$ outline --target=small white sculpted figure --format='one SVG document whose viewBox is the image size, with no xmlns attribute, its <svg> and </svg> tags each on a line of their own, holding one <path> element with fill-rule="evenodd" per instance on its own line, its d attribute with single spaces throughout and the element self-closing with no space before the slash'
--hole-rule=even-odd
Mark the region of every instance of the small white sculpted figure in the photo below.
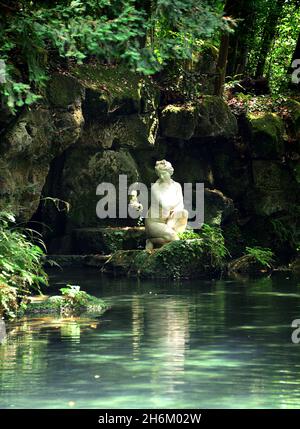
<svg viewBox="0 0 300 429">
<path fill-rule="evenodd" d="M 130 201 L 129 205 L 138 212 L 140 212 L 144 209 L 143 208 L 142 204 L 138 201 L 137 192 L 136 190 L 132 190 L 130 196 Z"/>
<path fill-rule="evenodd" d="M 188 216 L 188 212 L 184 209 L 182 187 L 170 177 L 175 173 L 171 163 L 165 160 L 156 161 L 155 169 L 158 179 L 151 187 L 151 204 L 145 219 L 145 229 L 147 238 L 146 245 L 146 250 L 151 251 L 155 247 L 159 247 L 169 242 L 174 241 L 179 239 L 178 234 L 185 231 L 187 224 Z"/>
</svg>

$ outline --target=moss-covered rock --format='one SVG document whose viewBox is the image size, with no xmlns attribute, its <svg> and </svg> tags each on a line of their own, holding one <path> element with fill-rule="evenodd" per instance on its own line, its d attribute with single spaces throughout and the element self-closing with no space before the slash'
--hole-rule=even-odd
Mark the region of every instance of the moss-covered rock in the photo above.
<svg viewBox="0 0 300 429">
<path fill-rule="evenodd" d="M 161 128 L 163 136 L 188 140 L 193 137 L 202 139 L 213 138 L 220 138 L 229 139 L 237 134 L 237 122 L 235 117 L 231 112 L 227 105 L 221 97 L 205 95 L 198 104 L 174 105 L 168 105 L 163 109 L 161 117 Z"/>
<path fill-rule="evenodd" d="M 104 149 L 128 148 L 135 149 L 135 148 L 144 149 L 151 148 L 155 145 L 158 127 L 158 118 L 155 112 L 144 114 L 138 114 L 123 116 L 114 116 L 108 119 L 104 119 L 99 123 L 91 123 L 82 136 L 82 141 L 87 143 L 89 145 L 94 145 Z"/>
<path fill-rule="evenodd" d="M 239 225 L 237 221 L 237 216 L 233 215 L 231 219 L 222 226 L 223 236 L 224 234 L 225 245 L 229 252 L 231 257 L 234 258 L 240 257 L 244 252 L 246 245 L 245 238 Z"/>
<path fill-rule="evenodd" d="M 294 180 L 288 168 L 278 163 L 269 161 L 260 160 L 256 160 L 252 162 L 253 170 L 254 189 L 247 195 L 247 200 L 245 203 L 251 211 L 263 216 L 269 216 L 277 212 L 288 210 L 292 205 L 297 203 L 297 184 Z"/>
<path fill-rule="evenodd" d="M 209 95 L 205 95 L 197 107 L 197 123 L 194 134 L 195 138 L 205 139 L 210 138 L 220 138 L 229 139 L 237 135 L 238 130 L 236 117 L 231 112 L 228 106 L 222 98 L 220 97 Z"/>
<path fill-rule="evenodd" d="M 251 113 L 247 116 L 250 123 L 252 157 L 255 158 L 274 159 L 279 158 L 284 154 L 284 142 L 283 138 L 284 134 L 284 127 L 283 120 L 279 116 L 274 113 L 261 112 L 259 113 Z"/>
<path fill-rule="evenodd" d="M 47 89 L 47 95 L 50 102 L 53 106 L 61 108 L 66 108 L 73 104 L 81 104 L 81 99 L 84 98 L 85 92 L 84 88 L 77 79 L 71 76 L 65 75 L 61 73 L 56 73 L 52 75 L 52 76 L 48 84 Z"/>
<path fill-rule="evenodd" d="M 214 180 L 214 185 L 217 189 L 221 189 L 224 194 L 233 199 L 239 199 L 244 195 L 251 185 L 251 165 L 238 151 L 232 141 L 225 142 L 221 142 L 216 145 L 211 145 L 210 149 L 211 163 Z"/>
<path fill-rule="evenodd" d="M 211 164 L 209 160 L 196 153 L 193 152 L 191 146 L 195 147 L 192 142 L 186 143 L 188 146 L 184 152 L 177 148 L 172 141 L 172 146 L 174 149 L 172 152 L 172 164 L 174 168 L 174 179 L 182 184 L 186 183 L 190 183 L 194 184 L 199 183 L 204 183 L 205 186 L 210 187 L 214 187 L 214 178 Z"/>
<path fill-rule="evenodd" d="M 56 192 L 59 192 L 63 199 L 70 203 L 70 208 L 67 220 L 70 228 L 99 226 L 101 221 L 96 214 L 96 207 L 98 202 L 104 195 L 96 195 L 96 190 L 99 184 L 106 182 L 113 184 L 116 188 L 116 198 L 117 202 L 116 213 L 118 214 L 118 206 L 119 174 L 127 175 L 128 185 L 139 180 L 140 176 L 137 166 L 130 152 L 123 150 L 118 151 L 110 150 L 100 151 L 94 148 L 90 148 L 80 144 L 70 150 L 67 157 L 62 174 L 61 182 L 58 184 L 59 188 Z M 113 222 L 113 219 L 103 219 L 103 225 L 105 222 Z M 112 203 L 114 205 L 114 199 L 112 195 Z"/>
<path fill-rule="evenodd" d="M 37 209 L 42 189 L 45 183 L 51 161 L 79 138 L 83 124 L 83 120 L 80 107 L 70 112 L 58 112 L 54 114 L 48 109 L 41 107 L 35 110 L 26 110 L 17 120 L 4 136 L 0 149 L 1 160 L 0 165 L 0 208 L 9 206 L 20 219 L 27 221 Z"/>
<path fill-rule="evenodd" d="M 291 99 L 287 101 L 285 105 L 288 110 L 289 116 L 287 122 L 288 127 L 288 131 L 292 138 L 299 141 L 300 139 L 300 102 L 292 99 Z"/>
<path fill-rule="evenodd" d="M 221 191 L 214 189 L 205 189 L 204 196 L 204 219 L 205 223 L 210 225 L 219 226 L 231 215 L 233 214 L 234 208 L 232 199 L 226 197 Z"/>
<path fill-rule="evenodd" d="M 300 256 L 298 255 L 292 262 L 289 267 L 291 271 L 296 273 L 299 274 L 300 272 Z"/>
<path fill-rule="evenodd" d="M 105 66 L 97 64 L 93 65 L 89 65 L 75 66 L 72 73 L 86 90 L 86 99 L 84 105 L 84 109 L 91 120 L 99 118 L 99 115 L 110 113 L 116 115 L 151 112 L 157 108 L 159 97 L 159 91 L 150 79 L 132 72 L 123 66 Z"/>
<path fill-rule="evenodd" d="M 85 293 L 86 297 L 85 302 L 80 305 L 75 305 L 69 301 L 66 297 L 62 296 L 51 296 L 49 297 L 45 296 L 41 298 L 32 298 L 25 311 L 19 314 L 22 316 L 25 315 L 35 316 L 40 315 L 64 315 L 68 316 L 77 315 L 89 315 L 98 316 L 104 313 L 108 309 L 108 305 L 101 299 L 90 295 Z"/>
<path fill-rule="evenodd" d="M 270 271 L 270 268 L 268 268 L 251 255 L 244 255 L 232 261 L 228 264 L 228 270 L 229 274 L 233 273 L 244 274 L 264 274 L 269 271 Z"/>
<path fill-rule="evenodd" d="M 120 250 L 113 254 L 112 256 L 104 266 L 104 270 L 107 274 L 138 276 L 148 278 L 160 278 L 179 279 L 211 276 L 221 271 L 224 267 L 223 263 L 212 263 L 211 255 L 203 239 L 193 239 L 191 240 L 181 240 L 172 242 L 165 245 L 163 247 L 152 252 L 134 250 L 124 251 Z"/>
<path fill-rule="evenodd" d="M 160 124 L 163 136 L 189 140 L 194 134 L 195 129 L 197 121 L 197 107 L 194 105 L 168 105 L 162 110 Z"/>
</svg>

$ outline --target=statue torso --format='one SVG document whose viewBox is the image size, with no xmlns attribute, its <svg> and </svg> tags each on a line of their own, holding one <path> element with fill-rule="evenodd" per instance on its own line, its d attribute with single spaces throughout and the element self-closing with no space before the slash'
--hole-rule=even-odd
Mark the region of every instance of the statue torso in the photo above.
<svg viewBox="0 0 300 429">
<path fill-rule="evenodd" d="M 158 181 L 153 184 L 151 188 L 151 205 L 148 214 L 150 218 L 163 220 L 167 218 L 172 210 L 182 201 L 181 189 L 180 184 L 172 180 L 170 183 L 161 183 Z"/>
</svg>

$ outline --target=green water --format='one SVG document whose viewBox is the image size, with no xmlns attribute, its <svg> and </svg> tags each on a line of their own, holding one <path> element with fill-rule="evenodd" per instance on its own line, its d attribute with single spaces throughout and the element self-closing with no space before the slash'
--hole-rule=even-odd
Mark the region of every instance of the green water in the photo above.
<svg viewBox="0 0 300 429">
<path fill-rule="evenodd" d="M 15 323 L 10 326 L 8 337 L 0 348 L 0 408 L 194 408 L 269 407 L 273 408 L 300 407 L 300 346 L 291 342 L 291 321 L 300 317 L 300 281 L 286 274 L 270 278 L 251 280 L 194 281 L 176 284 L 162 281 L 140 282 L 133 280 L 106 279 L 93 270 L 71 271 L 51 273 L 52 285 L 56 288 L 61 287 L 60 283 L 69 282 L 80 285 L 89 292 L 105 298 L 113 308 L 97 320 L 56 320 L 50 319 L 28 320 L 24 323 Z"/>
</svg>

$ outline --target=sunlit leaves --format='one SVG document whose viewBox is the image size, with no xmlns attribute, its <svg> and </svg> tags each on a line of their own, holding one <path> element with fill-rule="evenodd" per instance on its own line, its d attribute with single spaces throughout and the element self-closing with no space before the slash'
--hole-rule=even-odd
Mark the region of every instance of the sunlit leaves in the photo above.
<svg viewBox="0 0 300 429">
<path fill-rule="evenodd" d="M 12 111 L 25 104 L 31 104 L 37 100 L 35 93 L 42 88 L 46 81 L 49 52 L 57 52 L 62 57 L 74 60 L 79 63 L 92 56 L 109 63 L 124 62 L 133 70 L 146 74 L 154 74 L 170 59 L 179 58 L 190 58 L 199 45 L 199 38 L 210 37 L 218 28 L 229 29 L 228 22 L 222 18 L 221 10 L 218 3 L 218 12 L 213 9 L 212 4 L 218 2 L 191 0 L 157 0 L 151 2 L 151 12 L 144 3 L 138 4 L 132 0 L 70 0 L 46 5 L 38 1 L 31 2 L 30 6 L 25 4 L 7 17 L 6 23 L 0 26 L 0 56 L 12 67 L 7 72 L 7 82 L 2 86 L 1 91 L 7 105 Z M 15 65 L 17 51 L 18 63 L 22 62 L 29 71 L 20 80 Z"/>
<path fill-rule="evenodd" d="M 15 218 L 11 213 L 2 211 L 0 214 L 0 300 L 0 309 L 5 307 L 4 301 L 6 302 L 7 295 L 11 296 L 11 288 L 15 288 L 19 296 L 27 293 L 32 288 L 39 289 L 40 283 L 47 284 L 47 276 L 42 267 L 42 260 L 44 253 L 39 246 L 30 242 L 26 234 L 26 230 L 15 225 Z M 32 230 L 28 230 L 28 233 L 32 234 Z M 41 239 L 37 238 L 38 242 Z"/>
</svg>

